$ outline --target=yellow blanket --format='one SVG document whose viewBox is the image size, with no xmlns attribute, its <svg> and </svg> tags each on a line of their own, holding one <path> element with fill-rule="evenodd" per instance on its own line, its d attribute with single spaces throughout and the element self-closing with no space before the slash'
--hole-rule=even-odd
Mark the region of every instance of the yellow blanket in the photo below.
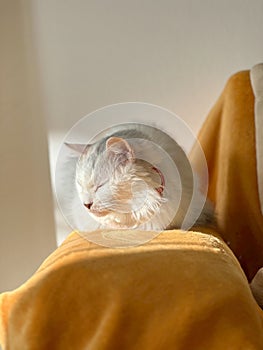
<svg viewBox="0 0 263 350">
<path fill-rule="evenodd" d="M 208 162 L 209 178 L 209 197 L 215 203 L 219 232 L 238 258 L 248 278 L 252 279 L 259 268 L 263 266 L 263 218 L 260 207 L 258 187 L 256 154 L 254 105 L 255 99 L 251 84 L 250 71 L 244 71 L 231 76 L 224 90 L 205 122 L 198 137 Z M 194 148 L 191 155 L 191 161 L 198 173 L 202 174 L 198 153 Z"/>
<path fill-rule="evenodd" d="M 263 322 L 261 311 L 252 297 L 246 278 L 234 256 L 226 245 L 218 238 L 204 234 L 192 232 L 186 233 L 178 230 L 164 232 L 148 244 L 138 247 L 119 249 L 104 248 L 88 242 L 76 233 L 71 234 L 62 245 L 48 258 L 34 275 L 23 285 L 13 292 L 2 294 L 0 301 L 1 318 L 0 339 L 5 349 L 17 350 L 84 349 L 146 349 L 193 349 L 198 350 L 215 349 L 263 349 Z"/>
<path fill-rule="evenodd" d="M 72 233 L 61 246 L 48 258 L 34 275 L 21 288 L 0 295 L 0 342 L 4 350 L 95 350 L 111 349 L 168 350 L 208 350 L 263 349 L 263 316 L 250 291 L 246 277 L 236 258 L 230 249 L 216 233 L 199 228 L 202 233 L 176 230 L 164 232 L 150 242 L 142 246 L 121 249 L 103 248 L 87 241 L 76 233 Z M 240 261 L 250 279 L 263 262 L 262 216 L 260 216 L 257 186 L 253 118 L 254 98 L 250 83 L 249 72 L 241 72 L 231 78 L 218 102 L 211 112 L 200 134 L 199 138 L 207 156 L 211 181 L 208 194 L 216 204 L 220 232 Z M 203 173 L 194 149 L 191 157 L 198 172 Z"/>
</svg>

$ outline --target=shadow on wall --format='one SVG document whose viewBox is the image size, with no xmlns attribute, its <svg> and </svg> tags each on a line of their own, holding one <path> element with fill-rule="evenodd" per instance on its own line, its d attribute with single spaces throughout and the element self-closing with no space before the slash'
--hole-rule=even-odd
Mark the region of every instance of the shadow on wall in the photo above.
<svg viewBox="0 0 263 350">
<path fill-rule="evenodd" d="M 0 259 L 0 291 L 15 288 L 27 279 L 36 269 L 43 260 L 56 246 L 55 239 L 52 198 L 50 185 L 47 140 L 43 118 L 41 103 L 39 96 L 39 86 L 36 71 L 36 55 L 30 26 L 29 5 L 21 1 L 11 2 L 7 0 L 1 3 L 0 24 L 1 40 L 2 63 L 0 68 L 1 82 L 5 88 L 1 90 L 1 117 L 0 140 L 1 158 L 0 187 L 1 206 Z"/>
</svg>

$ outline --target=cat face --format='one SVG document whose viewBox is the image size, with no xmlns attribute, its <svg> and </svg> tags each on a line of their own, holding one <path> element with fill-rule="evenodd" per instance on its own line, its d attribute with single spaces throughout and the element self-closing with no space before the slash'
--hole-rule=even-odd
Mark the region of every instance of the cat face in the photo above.
<svg viewBox="0 0 263 350">
<path fill-rule="evenodd" d="M 118 137 L 111 137 L 105 141 L 87 146 L 85 150 L 81 155 L 77 164 L 76 175 L 76 184 L 79 196 L 88 213 L 101 223 L 110 228 L 134 228 L 149 220 L 158 211 L 160 206 L 163 201 L 162 195 L 155 188 L 159 186 L 154 179 L 156 176 L 152 167 L 136 160 L 133 150 L 127 141 Z"/>
</svg>

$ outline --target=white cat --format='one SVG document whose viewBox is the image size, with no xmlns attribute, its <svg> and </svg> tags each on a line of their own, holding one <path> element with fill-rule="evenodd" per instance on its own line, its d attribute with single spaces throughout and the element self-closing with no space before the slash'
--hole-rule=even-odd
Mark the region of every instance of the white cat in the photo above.
<svg viewBox="0 0 263 350">
<path fill-rule="evenodd" d="M 159 129 L 139 123 L 126 123 L 112 127 L 106 136 L 91 145 L 66 144 L 71 148 L 77 151 L 80 155 L 76 169 L 76 184 L 79 196 L 89 214 L 101 223 L 102 227 L 114 228 L 166 229 L 213 225 L 214 221 L 213 208 L 200 192 L 196 195 L 195 187 L 197 182 L 188 159 L 180 146 L 168 135 Z M 160 157 L 160 149 L 174 164 L 177 170 L 169 174 L 165 173 L 163 166 L 156 166 Z M 149 162 L 146 157 L 138 158 L 137 153 L 143 154 L 143 149 L 153 161 Z M 176 171 L 180 180 L 176 182 Z M 173 198 L 170 196 L 173 191 Z"/>
</svg>

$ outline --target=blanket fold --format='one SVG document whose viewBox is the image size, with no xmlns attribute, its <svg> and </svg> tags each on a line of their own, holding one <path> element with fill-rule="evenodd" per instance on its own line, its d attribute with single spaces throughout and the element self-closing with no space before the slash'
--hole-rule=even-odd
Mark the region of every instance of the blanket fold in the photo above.
<svg viewBox="0 0 263 350">
<path fill-rule="evenodd" d="M 261 211 L 257 171 L 257 164 L 255 130 L 255 120 L 254 111 L 255 99 L 251 84 L 250 71 L 243 71 L 235 74 L 228 81 L 224 90 L 209 114 L 198 136 L 199 141 L 204 151 L 208 163 L 209 181 L 208 195 L 215 205 L 219 233 L 228 244 L 235 254 L 243 268 L 249 280 L 251 280 L 259 268 L 263 266 L 263 217 Z M 190 156 L 191 163 L 200 176 L 202 175 L 198 153 L 194 147 Z"/>
<path fill-rule="evenodd" d="M 224 242 L 210 234 L 179 231 L 165 231 L 146 245 L 124 249 L 103 248 L 87 241 L 76 233 L 71 234 L 59 248 L 50 256 L 27 282 L 15 291 L 2 294 L 0 298 L 0 340 L 5 350 L 90 349 L 180 349 L 232 349 L 263 349 L 262 317 L 261 311 L 252 296 L 245 276 L 237 260 Z"/>
</svg>

